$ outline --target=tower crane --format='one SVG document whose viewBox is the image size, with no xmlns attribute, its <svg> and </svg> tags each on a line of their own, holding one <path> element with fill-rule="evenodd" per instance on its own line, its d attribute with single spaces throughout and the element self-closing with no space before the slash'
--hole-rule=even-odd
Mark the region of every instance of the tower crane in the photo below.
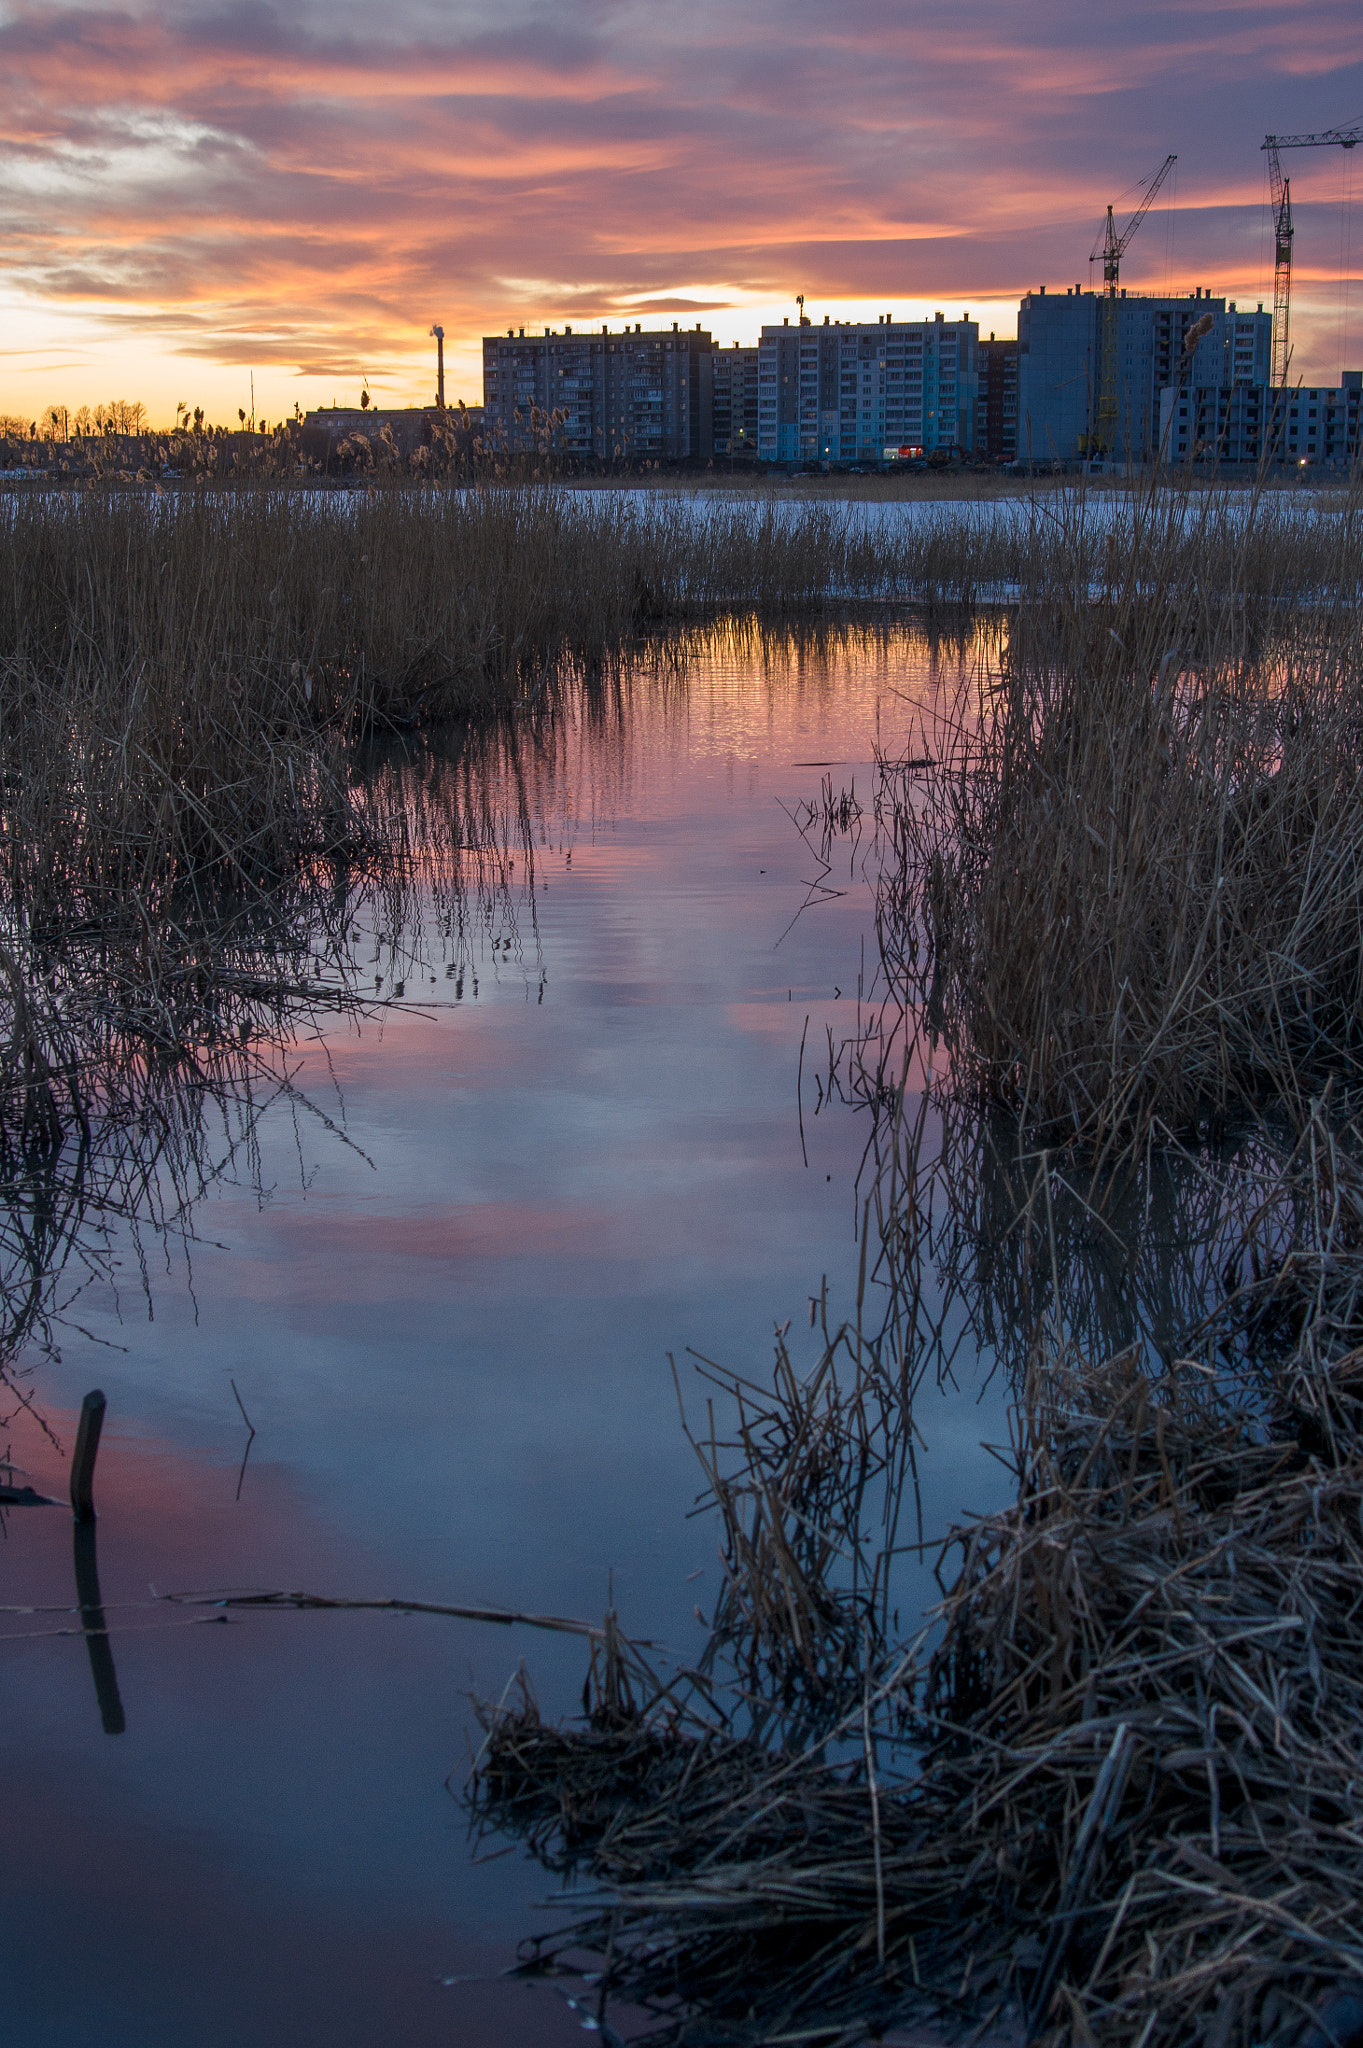
<svg viewBox="0 0 1363 2048">
<path fill-rule="evenodd" d="M 1117 391 L 1117 309 L 1120 260 L 1177 159 L 1175 154 L 1170 154 L 1146 185 L 1141 200 L 1119 236 L 1116 230 L 1113 205 L 1107 207 L 1105 227 L 1092 249 L 1090 264 L 1102 259 L 1103 269 L 1102 321 L 1099 386 L 1092 441 L 1093 452 L 1109 457 L 1115 440 L 1118 414 Z"/>
<path fill-rule="evenodd" d="M 1273 385 L 1286 384 L 1290 353 L 1290 299 L 1292 252 L 1294 231 L 1290 195 L 1290 180 L 1283 174 L 1279 152 L 1286 149 L 1337 146 L 1353 150 L 1363 138 L 1363 125 L 1357 124 L 1309 134 L 1267 135 L 1261 147 L 1268 155 L 1275 234 L 1275 270 L 1271 378 Z"/>
</svg>

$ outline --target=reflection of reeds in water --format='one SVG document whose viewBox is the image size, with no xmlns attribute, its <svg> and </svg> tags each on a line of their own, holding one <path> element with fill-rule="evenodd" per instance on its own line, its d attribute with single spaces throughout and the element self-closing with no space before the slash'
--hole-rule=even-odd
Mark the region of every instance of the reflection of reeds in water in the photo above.
<svg viewBox="0 0 1363 2048">
<path fill-rule="evenodd" d="M 12 667 L 1 737 L 0 1116 L 8 1207 L 5 1357 L 14 1358 L 30 1337 L 51 1344 L 75 1274 L 109 1277 L 111 1221 L 186 1232 L 198 1189 L 220 1171 L 255 1171 L 251 1133 L 285 1081 L 291 1043 L 379 1001 L 462 1000 L 477 993 L 479 973 L 515 972 L 542 992 L 535 881 L 537 860 L 605 822 L 632 799 L 642 725 L 686 720 L 689 689 L 727 666 L 759 660 L 774 695 L 828 702 L 836 670 L 865 661 L 903 669 L 904 630 L 830 621 L 786 639 L 748 618 L 597 664 L 584 676 L 546 672 L 518 717 L 455 721 L 423 738 L 390 735 L 342 745 L 313 668 L 286 671 L 279 690 L 267 663 L 238 679 L 206 657 L 197 669 L 129 674 L 94 652 L 41 684 Z"/>
<path fill-rule="evenodd" d="M 79 1297 L 91 1283 L 114 1284 L 121 1266 L 120 1232 L 130 1233 L 140 1285 L 147 1286 L 146 1238 L 191 1244 L 196 1205 L 211 1184 L 240 1177 L 259 1182 L 259 1120 L 276 1103 L 337 1129 L 335 1118 L 296 1087 L 297 1049 L 389 1002 L 459 999 L 474 991 L 481 963 L 517 959 L 522 971 L 537 977 L 532 910 L 527 954 L 520 906 L 533 904 L 533 844 L 524 819 L 482 798 L 475 774 L 391 748 L 336 784 L 320 811 L 300 802 L 298 839 L 280 838 L 268 868 L 144 854 L 135 882 L 117 885 L 126 838 L 106 866 L 90 859 L 96 833 L 61 847 L 23 839 L 32 815 L 13 805 L 5 811 L 7 876 L 0 972 L 0 1365 L 39 1356 L 80 1320 Z M 319 839 L 318 817 L 342 820 L 344 829 Z"/>
</svg>

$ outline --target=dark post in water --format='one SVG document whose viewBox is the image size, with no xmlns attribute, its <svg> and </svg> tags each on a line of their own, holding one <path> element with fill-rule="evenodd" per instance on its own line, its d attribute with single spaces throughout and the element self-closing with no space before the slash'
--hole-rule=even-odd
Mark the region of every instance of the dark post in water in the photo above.
<svg viewBox="0 0 1363 2048">
<path fill-rule="evenodd" d="M 121 1734 L 126 1726 L 102 1604 L 97 1561 L 93 1476 L 107 1400 L 102 1390 L 92 1390 L 83 1401 L 72 1462 L 70 1492 L 74 1518 L 74 1563 L 76 1592 L 102 1724 L 106 1734 Z"/>
<path fill-rule="evenodd" d="M 71 1469 L 70 1494 L 74 1516 L 77 1522 L 92 1522 L 95 1518 L 93 1499 L 93 1475 L 107 1400 L 101 1390 L 95 1390 L 86 1395 L 82 1405 Z"/>
</svg>

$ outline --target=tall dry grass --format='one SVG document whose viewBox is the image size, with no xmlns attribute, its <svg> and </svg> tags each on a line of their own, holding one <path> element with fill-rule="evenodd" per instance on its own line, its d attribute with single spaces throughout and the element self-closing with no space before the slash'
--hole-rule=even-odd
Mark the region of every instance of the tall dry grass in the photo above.
<svg viewBox="0 0 1363 2048">
<path fill-rule="evenodd" d="M 1330 1071 L 1356 1072 L 1363 1040 L 1363 682 L 1359 603 L 1363 512 L 1356 496 L 1323 521 L 1309 582 L 1252 505 L 1192 508 L 1176 499 L 1149 502 L 1104 546 L 1102 580 L 1085 584 L 1086 534 L 1060 531 L 1054 560 L 1027 587 L 999 663 L 977 677 L 968 698 L 915 731 L 903 765 L 888 764 L 881 808 L 891 850 L 881 916 L 884 951 L 899 995 L 923 1006 L 949 1047 L 955 1087 L 1003 1106 L 1041 1139 L 1089 1146 L 1101 1161 L 1150 1141 L 1220 1126 L 1238 1107 L 1315 1085 Z"/>
<path fill-rule="evenodd" d="M 512 698 L 548 663 L 598 660 L 640 631 L 733 609 L 787 617 L 860 600 L 969 604 L 989 595 L 1065 601 L 1111 582 L 1112 563 L 1149 550 L 1151 518 L 1164 517 L 1162 572 L 1193 580 L 1208 599 L 1277 606 L 1339 581 L 1339 535 L 1353 517 L 1325 499 L 1156 496 L 1161 515 L 1132 495 L 1049 494 L 1021 503 L 854 506 L 839 503 L 529 488 L 453 492 L 405 488 L 322 493 L 265 488 L 181 491 L 173 495 L 23 495 L 0 504 L 0 663 L 47 675 L 75 667 L 111 675 L 161 669 L 178 679 L 257 677 L 283 690 L 297 661 L 311 678 L 319 711 L 395 719 L 436 718 Z"/>
<path fill-rule="evenodd" d="M 185 493 L 173 499 L 27 497 L 9 501 L 0 520 L 0 662 L 45 676 L 75 669 L 108 677 L 158 671 L 185 687 L 261 680 L 284 692 L 298 662 L 313 684 L 314 717 L 408 721 L 443 717 L 514 698 L 548 664 L 597 661 L 643 629 L 732 607 L 793 614 L 845 594 L 870 594 L 887 588 L 902 567 L 899 545 L 863 534 L 833 509 L 737 504 L 698 516 L 682 502 L 531 489 L 478 492 Z"/>
</svg>

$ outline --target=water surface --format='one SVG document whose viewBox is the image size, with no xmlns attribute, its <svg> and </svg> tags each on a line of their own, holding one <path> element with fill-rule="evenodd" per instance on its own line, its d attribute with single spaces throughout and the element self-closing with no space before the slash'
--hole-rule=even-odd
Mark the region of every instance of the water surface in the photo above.
<svg viewBox="0 0 1363 2048">
<path fill-rule="evenodd" d="M 870 802 L 874 748 L 907 735 L 912 711 L 976 655 L 896 626 L 806 639 L 718 632 L 487 743 L 447 735 L 431 754 L 377 761 L 375 780 L 408 791 L 429 838 L 423 887 L 390 919 L 375 898 L 353 941 L 384 997 L 402 983 L 402 1007 L 300 1039 L 290 1055 L 292 1092 L 260 1107 L 247 1141 L 193 1204 L 191 1244 L 115 1230 L 116 1275 L 95 1271 L 8 1426 L 13 1455 L 41 1490 L 64 1491 L 64 1452 L 82 1393 L 100 1384 L 111 1404 L 99 1469 L 98 1561 L 125 1731 L 104 1733 L 85 1643 L 66 1615 L 5 1615 L 3 1751 L 11 1821 L 0 1938 L 9 2027 L 29 2041 L 128 2048 L 566 2041 L 580 2025 L 561 1997 L 498 1979 L 553 1885 L 518 1852 L 474 1861 L 456 1795 L 479 1732 L 466 1696 L 497 1697 L 523 1657 L 547 1712 L 572 1712 L 586 1664 L 577 1641 L 450 1620 L 357 1614 L 238 1614 L 227 1624 L 156 1604 L 151 1589 L 262 1587 L 498 1605 L 597 1620 L 612 1598 L 625 1628 L 694 1654 L 717 1584 L 715 1527 L 689 1515 L 700 1477 L 679 1425 L 670 1352 L 694 1401 L 686 1348 L 762 1377 L 778 1324 L 807 1355 L 809 1301 L 827 1275 L 833 1312 L 851 1305 L 864 1118 L 819 1098 L 829 1050 L 855 1034 L 875 952 L 869 828 L 837 837 L 826 869 L 795 821 L 824 783 Z M 965 1358 L 961 1391 L 930 1403 L 923 1469 L 928 1528 L 998 1500 L 1005 1481 L 979 1440 L 1002 1435 L 1000 1390 L 980 1394 Z M 72 1529 L 64 1512 L 30 1509 L 6 1517 L 4 1600 L 13 1608 L 72 1602 Z M 494 841 L 476 860 L 441 851 L 454 795 Z"/>
</svg>

